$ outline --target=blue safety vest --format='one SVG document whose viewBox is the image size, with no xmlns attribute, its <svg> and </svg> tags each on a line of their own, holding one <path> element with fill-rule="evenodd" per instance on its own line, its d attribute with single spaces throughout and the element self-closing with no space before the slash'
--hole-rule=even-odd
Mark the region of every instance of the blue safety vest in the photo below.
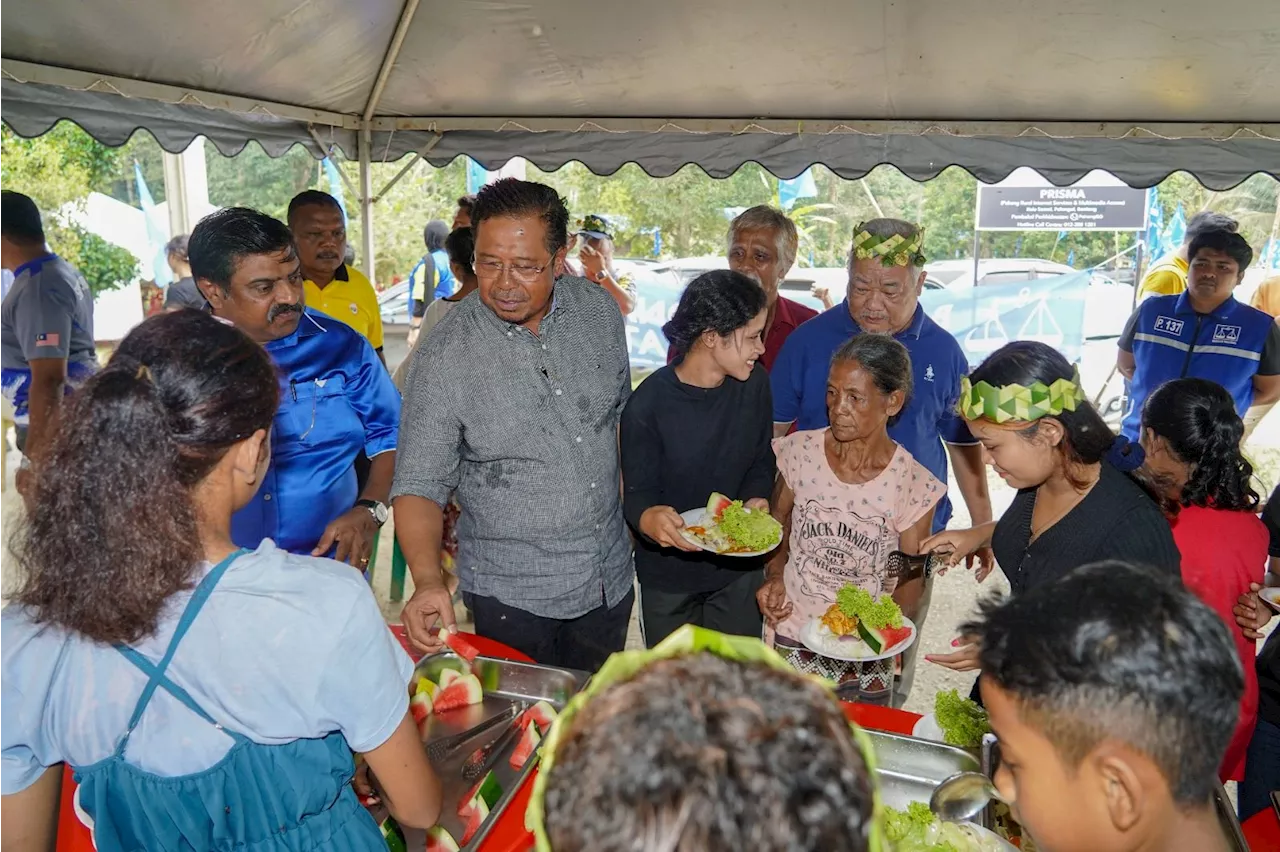
<svg viewBox="0 0 1280 852">
<path fill-rule="evenodd" d="M 1139 438 L 1142 407 L 1150 393 L 1167 381 L 1184 377 L 1204 378 L 1219 383 L 1231 393 L 1238 411 L 1242 416 L 1253 402 L 1253 378 L 1258 373 L 1261 357 L 1275 321 L 1271 316 L 1230 297 L 1210 314 L 1197 314 L 1185 293 L 1149 298 L 1140 305 L 1120 345 L 1134 355 L 1135 371 L 1130 383 L 1129 402 L 1123 422 L 1123 432 L 1131 441 Z"/>
</svg>

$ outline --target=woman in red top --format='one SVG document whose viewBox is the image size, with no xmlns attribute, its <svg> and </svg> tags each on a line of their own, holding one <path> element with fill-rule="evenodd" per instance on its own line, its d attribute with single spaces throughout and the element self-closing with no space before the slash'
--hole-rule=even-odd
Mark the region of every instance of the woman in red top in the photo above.
<svg viewBox="0 0 1280 852">
<path fill-rule="evenodd" d="M 1142 443 L 1146 453 L 1145 476 L 1165 504 L 1175 541 L 1182 558 L 1181 570 L 1184 583 L 1224 618 L 1244 665 L 1245 685 L 1239 722 L 1219 772 L 1222 781 L 1243 779 L 1246 749 L 1256 721 L 1259 691 L 1254 664 L 1256 641 L 1245 637 L 1232 610 L 1238 598 L 1249 591 L 1250 583 L 1261 582 L 1268 558 L 1269 535 L 1257 514 L 1260 496 L 1251 488 L 1252 467 L 1239 450 L 1244 428 L 1231 396 L 1222 386 L 1204 379 L 1184 378 L 1164 383 L 1148 399 L 1143 410 Z"/>
</svg>

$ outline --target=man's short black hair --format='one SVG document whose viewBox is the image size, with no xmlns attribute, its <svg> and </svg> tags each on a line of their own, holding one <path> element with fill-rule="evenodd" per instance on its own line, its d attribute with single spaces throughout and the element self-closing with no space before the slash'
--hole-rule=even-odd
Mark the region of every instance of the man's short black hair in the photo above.
<svg viewBox="0 0 1280 852">
<path fill-rule="evenodd" d="M 448 254 L 450 263 L 460 267 L 469 275 L 475 275 L 473 266 L 475 249 L 474 232 L 471 228 L 458 228 L 451 232 L 445 240 L 445 249 Z"/>
<path fill-rule="evenodd" d="M 568 244 L 568 230 L 569 214 L 566 204 L 556 190 L 547 185 L 510 178 L 504 178 L 483 187 L 477 195 L 471 214 L 473 229 L 477 229 L 482 222 L 490 218 L 536 216 L 544 222 L 547 231 L 546 244 L 549 253 L 553 256 Z"/>
<path fill-rule="evenodd" d="M 188 256 L 188 248 L 189 236 L 185 234 L 181 234 L 174 237 L 165 244 L 165 255 L 171 257 L 177 256 L 181 261 L 186 261 Z"/>
<path fill-rule="evenodd" d="M 1189 243 L 1187 256 L 1189 261 L 1193 261 L 1201 249 L 1209 249 L 1224 253 L 1236 261 L 1239 267 L 1239 271 L 1242 275 L 1253 260 L 1254 252 L 1244 237 L 1232 231 L 1222 230 L 1210 230 L 1202 233 Z"/>
<path fill-rule="evenodd" d="M 46 239 L 40 212 L 33 200 L 26 195 L 15 191 L 5 190 L 0 193 L 0 233 L 11 242 L 22 245 L 43 245 Z"/>
<path fill-rule="evenodd" d="M 321 206 L 342 212 L 342 207 L 333 196 L 325 192 L 313 189 L 304 191 L 295 196 L 289 203 L 287 214 L 288 221 L 292 223 L 296 213 L 300 208 L 311 206 Z"/>
<path fill-rule="evenodd" d="M 571 721 L 556 751 L 545 794 L 545 824 L 555 852 L 634 852 L 638 850 L 701 850 L 865 852 L 874 810 L 868 768 L 832 691 L 798 673 L 780 671 L 762 663 L 729 661 L 706 652 L 651 663 L 629 680 L 614 685 L 589 701 Z"/>
<path fill-rule="evenodd" d="M 1200 211 L 1192 216 L 1187 225 L 1185 239 L 1187 246 L 1202 234 L 1212 231 L 1225 231 L 1234 233 L 1238 231 L 1238 222 L 1233 218 L 1220 213 L 1209 211 Z"/>
<path fill-rule="evenodd" d="M 472 212 L 477 198 L 476 194 L 466 194 L 457 198 L 457 207 L 470 215 Z"/>
<path fill-rule="evenodd" d="M 1065 764 L 1076 767 L 1102 740 L 1118 740 L 1151 758 L 1164 776 L 1176 802 L 1184 806 L 1204 805 L 1216 787 L 1218 769 L 1236 725 L 1244 682 L 1241 662 L 1223 619 L 1188 590 L 1178 577 L 1111 560 L 1081 567 L 1008 600 L 985 602 L 980 618 L 960 629 L 981 639 L 981 673 L 1014 698 L 1023 721 L 1051 741 Z"/>
<path fill-rule="evenodd" d="M 292 234 L 284 223 L 260 211 L 241 207 L 233 207 L 220 210 L 202 219 L 194 228 L 188 240 L 187 253 L 193 278 L 208 280 L 218 285 L 225 292 L 229 290 L 230 281 L 240 260 L 246 256 L 272 254 L 294 248 Z"/>
</svg>

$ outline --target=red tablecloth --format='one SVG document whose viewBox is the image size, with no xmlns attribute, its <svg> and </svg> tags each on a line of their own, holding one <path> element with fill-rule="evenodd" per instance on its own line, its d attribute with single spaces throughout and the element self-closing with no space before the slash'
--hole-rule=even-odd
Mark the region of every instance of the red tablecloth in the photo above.
<svg viewBox="0 0 1280 852">
<path fill-rule="evenodd" d="M 64 773 L 58 831 L 57 852 L 94 852 L 90 832 L 79 820 L 74 812 L 73 798 L 76 785 L 72 779 L 72 774 L 69 766 Z M 482 655 L 524 662 L 533 662 L 529 657 L 503 644 L 483 637 L 462 633 L 461 635 L 477 647 Z M 411 647 L 401 625 L 391 625 L 391 629 L 415 661 L 422 656 Z"/>
<path fill-rule="evenodd" d="M 1252 817 L 1243 824 L 1243 832 L 1251 850 L 1255 852 L 1277 852 L 1280 848 L 1280 822 L 1273 808 L 1267 807 Z"/>
</svg>

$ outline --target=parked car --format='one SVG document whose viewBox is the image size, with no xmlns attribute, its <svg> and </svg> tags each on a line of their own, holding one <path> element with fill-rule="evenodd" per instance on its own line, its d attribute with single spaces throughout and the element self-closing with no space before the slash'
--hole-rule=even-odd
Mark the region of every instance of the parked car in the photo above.
<svg viewBox="0 0 1280 852">
<path fill-rule="evenodd" d="M 399 325 L 408 326 L 410 322 L 409 295 L 409 281 L 403 281 L 388 288 L 378 295 L 379 309 L 384 326 L 395 326 Z"/>
</svg>

